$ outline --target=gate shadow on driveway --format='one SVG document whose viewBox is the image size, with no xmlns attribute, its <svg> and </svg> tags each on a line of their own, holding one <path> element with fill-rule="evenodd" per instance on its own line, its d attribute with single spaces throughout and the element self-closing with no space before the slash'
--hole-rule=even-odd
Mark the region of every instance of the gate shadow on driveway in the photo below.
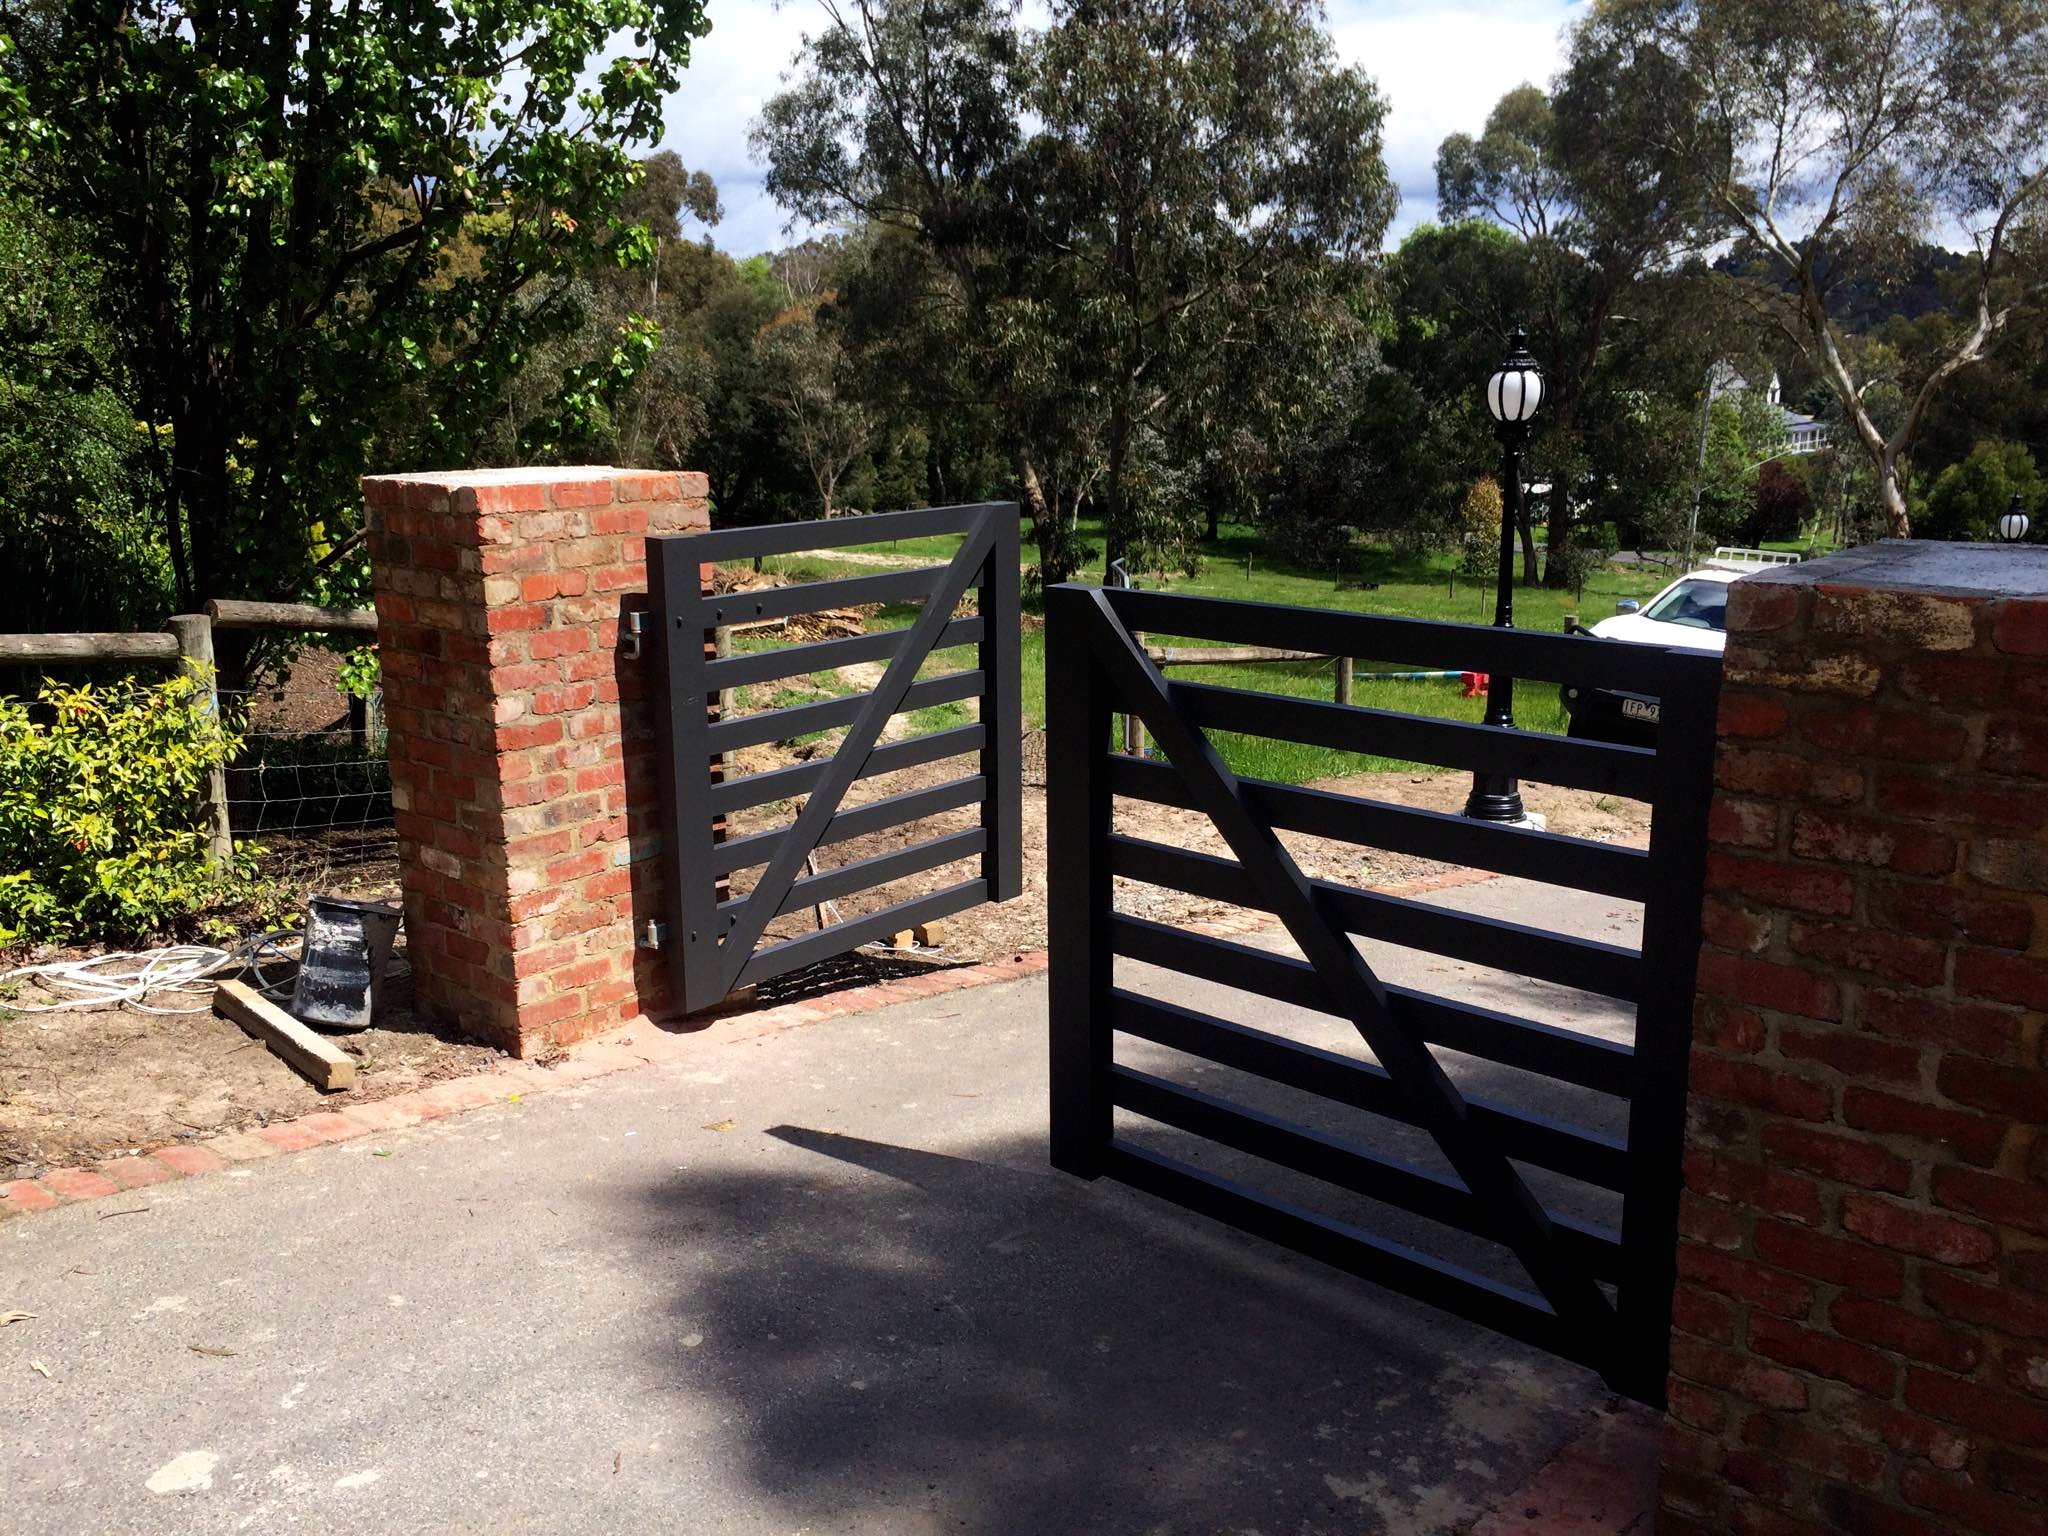
<svg viewBox="0 0 2048 1536">
<path fill-rule="evenodd" d="M 658 1386 L 723 1419 L 725 1440 L 754 1489 L 749 1528 L 777 1509 L 791 1530 L 1027 1536 L 1069 1532 L 1446 1533 L 1460 1531 L 1529 1476 L 1611 1399 L 1591 1374 L 1110 1184 L 1086 1185 L 1046 1169 L 1042 1139 L 1002 1138 L 951 1155 L 799 1126 L 771 1126 L 743 1171 L 723 1155 L 646 1189 L 649 1251 L 678 1253 L 672 1347 L 653 1363 Z M 716 1528 L 700 1509 L 687 1527 Z"/>
</svg>

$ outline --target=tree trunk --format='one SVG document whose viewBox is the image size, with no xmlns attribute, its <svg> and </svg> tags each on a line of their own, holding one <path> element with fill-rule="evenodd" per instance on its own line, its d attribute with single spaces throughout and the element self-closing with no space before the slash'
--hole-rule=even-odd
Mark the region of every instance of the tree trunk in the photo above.
<svg viewBox="0 0 2048 1536">
<path fill-rule="evenodd" d="M 1040 582 L 1044 585 L 1052 585 L 1069 580 L 1073 576 L 1071 546 L 1055 512 L 1048 508 L 1041 480 L 1030 456 L 1021 450 L 1012 455 L 1023 510 L 1039 553 Z"/>
<path fill-rule="evenodd" d="M 1207 538 L 1212 544 L 1220 539 L 1220 521 L 1221 511 L 1219 499 L 1212 495 L 1207 504 Z"/>
<path fill-rule="evenodd" d="M 1521 544 L 1523 572 L 1522 581 L 1524 586 L 1535 586 L 1539 580 L 1538 564 L 1533 535 L 1533 527 L 1525 496 L 1523 506 L 1516 519 Z"/>
<path fill-rule="evenodd" d="M 1889 528 L 1890 536 L 1896 538 L 1911 538 L 1911 526 L 1897 459 L 1888 455 L 1879 464 L 1879 486 L 1881 502 Z"/>
<path fill-rule="evenodd" d="M 1110 566 L 1125 557 L 1128 533 L 1123 493 L 1123 474 L 1126 462 L 1129 431 L 1128 408 L 1120 398 L 1112 407 L 1105 476 L 1105 580 Z"/>
<path fill-rule="evenodd" d="M 1552 487 L 1545 497 L 1547 518 L 1547 551 L 1543 582 L 1548 589 L 1561 589 L 1567 585 L 1574 531 L 1563 480 L 1560 476 L 1553 478 Z"/>
</svg>

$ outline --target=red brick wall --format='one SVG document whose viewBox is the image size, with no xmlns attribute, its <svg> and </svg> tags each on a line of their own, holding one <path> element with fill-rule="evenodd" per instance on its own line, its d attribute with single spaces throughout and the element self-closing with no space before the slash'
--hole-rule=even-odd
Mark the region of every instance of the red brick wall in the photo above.
<svg viewBox="0 0 2048 1536">
<path fill-rule="evenodd" d="M 642 695 L 649 664 L 614 655 L 622 611 L 645 603 L 645 534 L 693 531 L 709 525 L 704 476 L 579 468 L 378 477 L 364 480 L 407 932 L 417 1003 L 424 1014 L 525 1055 L 661 1009 L 661 966 L 633 944 L 638 925 L 662 914 L 650 720 Z"/>
<path fill-rule="evenodd" d="M 2014 586 L 2048 592 L 2048 563 L 2012 550 L 1885 544 L 1733 588 L 1695 1041 L 1659 1532 L 1666 1536 L 1972 1533 L 2048 1534 L 2048 1136 L 2041 1011 L 2048 1003 L 2048 597 L 2006 595 Z"/>
</svg>

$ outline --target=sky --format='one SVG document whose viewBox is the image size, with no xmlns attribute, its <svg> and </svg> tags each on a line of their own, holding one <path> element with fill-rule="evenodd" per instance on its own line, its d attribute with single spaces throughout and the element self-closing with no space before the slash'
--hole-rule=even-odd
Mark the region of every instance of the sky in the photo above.
<svg viewBox="0 0 2048 1536">
<path fill-rule="evenodd" d="M 1443 137 L 1456 130 L 1478 133 L 1489 110 L 1504 92 L 1525 81 L 1544 84 L 1562 64 L 1564 30 L 1585 0 L 1500 0 L 1484 7 L 1469 0 L 1327 0 L 1329 26 L 1342 61 L 1365 68 L 1390 101 L 1384 151 L 1402 201 L 1389 235 L 1389 244 L 1434 215 L 1434 155 Z M 689 168 L 709 172 L 719 189 L 726 217 L 711 233 L 715 243 L 738 256 L 788 244 L 785 214 L 762 190 L 765 169 L 749 156 L 748 131 L 763 102 L 778 89 L 804 34 L 823 25 L 817 0 L 707 0 L 713 32 L 696 45 L 682 88 L 669 105 L 662 148 L 674 150 Z"/>
</svg>

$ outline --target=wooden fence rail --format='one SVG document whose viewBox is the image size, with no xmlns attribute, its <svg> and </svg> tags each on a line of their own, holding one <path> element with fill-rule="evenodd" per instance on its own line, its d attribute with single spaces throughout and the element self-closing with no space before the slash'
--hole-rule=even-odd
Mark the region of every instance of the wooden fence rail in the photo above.
<svg viewBox="0 0 2048 1536">
<path fill-rule="evenodd" d="M 168 633 L 88 633 L 0 634 L 0 663 L 69 663 L 116 660 L 173 663 L 181 657 L 176 638 Z"/>
<path fill-rule="evenodd" d="M 118 662 L 182 665 L 204 679 L 208 709 L 219 712 L 213 631 L 217 628 L 313 633 L 377 634 L 375 610 L 324 607 L 316 605 L 215 599 L 207 601 L 204 612 L 170 617 L 162 632 L 94 632 L 0 635 L 0 664 L 79 664 Z M 225 765 L 214 766 L 205 790 L 210 852 L 216 862 L 227 863 L 233 852 Z M 361 701 L 350 700 L 351 730 L 360 729 Z"/>
</svg>

